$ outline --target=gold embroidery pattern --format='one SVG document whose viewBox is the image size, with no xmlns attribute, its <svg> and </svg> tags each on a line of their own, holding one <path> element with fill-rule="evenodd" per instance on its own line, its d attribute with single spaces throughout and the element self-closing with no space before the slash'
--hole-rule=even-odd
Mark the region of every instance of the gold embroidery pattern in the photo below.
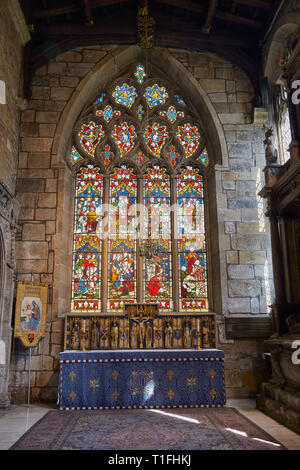
<svg viewBox="0 0 300 470">
<path fill-rule="evenodd" d="M 216 374 L 217 373 L 213 370 L 210 370 L 209 374 L 211 379 L 215 379 L 214 378 Z"/>
<path fill-rule="evenodd" d="M 153 380 L 154 372 L 152 371 L 148 373 L 146 372 L 140 371 L 142 372 L 137 372 L 133 371 L 132 374 L 132 379 L 128 381 L 128 385 L 132 390 L 132 395 L 134 396 L 139 394 L 143 395 L 149 393 L 151 394 L 149 395 L 154 395 L 154 387 Z"/>
<path fill-rule="evenodd" d="M 70 378 L 73 383 L 76 376 L 76 373 L 73 371 L 71 371 L 69 375 Z"/>
<path fill-rule="evenodd" d="M 97 389 L 98 387 L 99 389 L 99 383 L 97 379 L 91 379 L 89 382 L 90 388 L 94 389 L 93 390 L 93 393 L 96 393 Z"/>
<path fill-rule="evenodd" d="M 69 395 L 69 396 L 71 399 L 73 403 L 77 395 L 76 394 L 73 390 Z"/>
<path fill-rule="evenodd" d="M 172 370 L 168 370 L 167 375 L 168 376 L 170 380 L 172 380 L 174 373 Z"/>
<path fill-rule="evenodd" d="M 194 392 L 194 388 L 196 384 L 196 378 L 188 378 L 187 380 L 187 384 L 190 389 L 191 392 Z"/>
<path fill-rule="evenodd" d="M 217 392 L 214 390 L 216 389 L 212 389 L 210 392 L 210 394 L 213 400 L 215 399 Z"/>
<path fill-rule="evenodd" d="M 172 400 L 174 396 L 174 393 L 171 388 L 168 393 L 169 399 Z"/>
<path fill-rule="evenodd" d="M 119 396 L 119 394 L 116 390 L 112 395 L 113 395 L 115 401 L 117 401 Z"/>
<path fill-rule="evenodd" d="M 119 372 L 116 370 L 114 370 L 112 374 L 113 379 L 116 381 L 119 375 Z"/>
</svg>

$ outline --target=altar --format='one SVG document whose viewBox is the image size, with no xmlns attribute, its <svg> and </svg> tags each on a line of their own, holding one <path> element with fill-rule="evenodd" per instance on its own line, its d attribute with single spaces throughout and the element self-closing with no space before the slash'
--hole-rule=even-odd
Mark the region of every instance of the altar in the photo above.
<svg viewBox="0 0 300 470">
<path fill-rule="evenodd" d="M 60 354 L 60 373 L 59 402 L 61 410 L 98 409 L 169 408 L 204 407 L 222 407 L 225 403 L 224 366 L 224 352 L 217 349 L 176 349 L 168 350 L 164 349 L 140 350 L 113 350 L 65 351 Z"/>
</svg>

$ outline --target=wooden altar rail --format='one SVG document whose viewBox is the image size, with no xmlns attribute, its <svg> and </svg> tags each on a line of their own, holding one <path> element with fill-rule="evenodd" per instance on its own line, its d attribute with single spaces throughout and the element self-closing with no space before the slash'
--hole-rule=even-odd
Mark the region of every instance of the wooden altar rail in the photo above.
<svg viewBox="0 0 300 470">
<path fill-rule="evenodd" d="M 215 313 L 204 313 L 195 315 L 155 315 L 142 317 L 126 315 L 80 314 L 67 314 L 65 320 L 64 350 L 133 349 L 173 349 L 191 348 L 204 349 L 217 347 Z"/>
</svg>

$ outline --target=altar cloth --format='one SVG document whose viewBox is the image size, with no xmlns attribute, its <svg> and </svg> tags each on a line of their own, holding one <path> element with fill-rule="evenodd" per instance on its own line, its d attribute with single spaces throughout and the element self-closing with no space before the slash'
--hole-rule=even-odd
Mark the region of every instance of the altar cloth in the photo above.
<svg viewBox="0 0 300 470">
<path fill-rule="evenodd" d="M 221 407 L 226 403 L 224 380 L 224 352 L 216 349 L 197 350 L 193 349 L 161 350 L 137 350 L 67 351 L 60 353 L 60 373 L 59 402 L 61 410 L 95 409 L 150 408 Z"/>
</svg>

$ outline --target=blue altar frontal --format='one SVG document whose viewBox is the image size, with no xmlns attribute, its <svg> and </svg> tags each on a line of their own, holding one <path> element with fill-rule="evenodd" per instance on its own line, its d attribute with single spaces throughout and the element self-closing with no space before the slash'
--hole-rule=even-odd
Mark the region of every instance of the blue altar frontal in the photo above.
<svg viewBox="0 0 300 470">
<path fill-rule="evenodd" d="M 197 350 L 193 349 L 179 349 L 167 350 L 136 350 L 84 351 L 67 351 L 60 353 L 60 377 L 59 400 L 61 410 L 94 409 L 151 408 L 219 407 L 225 405 L 224 366 L 224 352 L 216 349 Z"/>
</svg>

